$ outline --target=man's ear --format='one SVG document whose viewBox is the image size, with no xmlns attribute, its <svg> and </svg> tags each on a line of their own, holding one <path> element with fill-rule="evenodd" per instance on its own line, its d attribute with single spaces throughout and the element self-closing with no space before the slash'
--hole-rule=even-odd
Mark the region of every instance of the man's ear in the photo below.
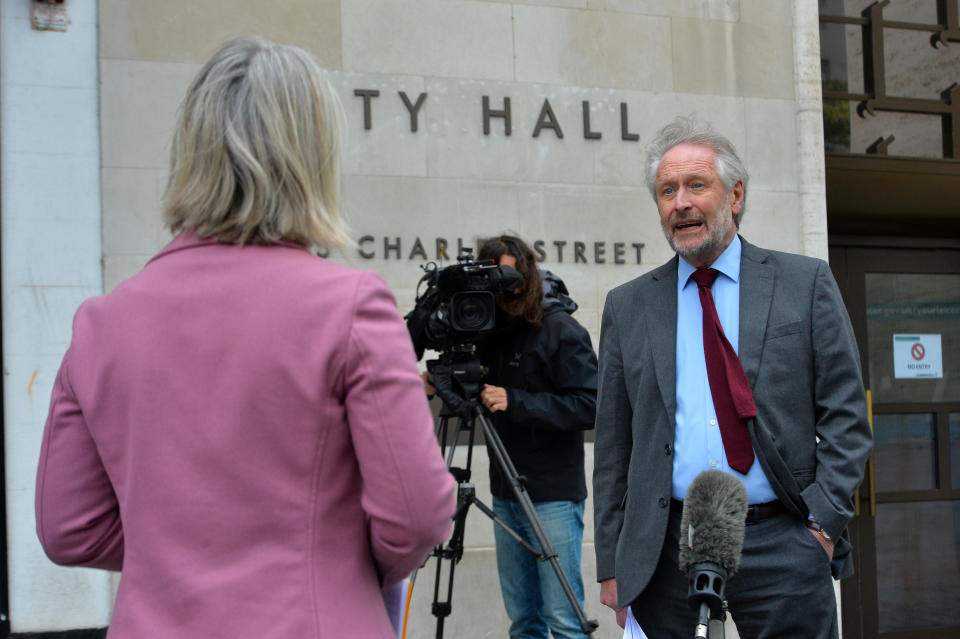
<svg viewBox="0 0 960 639">
<path fill-rule="evenodd" d="M 744 195 L 744 188 L 742 180 L 739 180 L 730 190 L 727 195 L 731 210 L 734 215 L 737 215 L 740 211 L 743 205 Z"/>
</svg>

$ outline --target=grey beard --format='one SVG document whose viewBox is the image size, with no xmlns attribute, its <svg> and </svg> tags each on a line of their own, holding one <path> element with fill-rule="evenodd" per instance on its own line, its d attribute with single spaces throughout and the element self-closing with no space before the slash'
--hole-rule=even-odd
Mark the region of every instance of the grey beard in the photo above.
<svg viewBox="0 0 960 639">
<path fill-rule="evenodd" d="M 729 204 L 725 203 L 718 218 L 718 223 L 712 227 L 710 234 L 701 244 L 688 248 L 681 247 L 670 233 L 669 223 L 660 225 L 670 247 L 679 255 L 689 262 L 693 263 L 698 262 L 704 257 L 713 255 L 714 259 L 718 256 L 724 240 L 734 224 L 732 217 L 732 209 Z M 708 216 L 703 216 L 705 224 Z"/>
<path fill-rule="evenodd" d="M 668 234 L 666 234 L 668 242 L 674 251 L 689 262 L 698 262 L 702 257 L 710 255 L 721 246 L 722 238 L 719 238 L 712 234 L 703 242 L 698 246 L 686 248 L 681 246 Z"/>
</svg>

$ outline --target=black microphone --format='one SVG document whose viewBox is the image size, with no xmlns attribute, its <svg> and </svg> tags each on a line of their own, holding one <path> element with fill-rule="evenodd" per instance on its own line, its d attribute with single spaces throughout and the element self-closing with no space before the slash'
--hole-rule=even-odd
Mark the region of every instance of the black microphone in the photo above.
<svg viewBox="0 0 960 639">
<path fill-rule="evenodd" d="M 702 472 L 693 480 L 684 499 L 679 544 L 679 568 L 688 575 L 688 602 L 699 615 L 695 637 L 706 637 L 710 618 L 722 621 L 725 583 L 738 568 L 744 539 L 747 504 L 746 491 L 742 482 L 730 474 L 715 469 Z"/>
</svg>

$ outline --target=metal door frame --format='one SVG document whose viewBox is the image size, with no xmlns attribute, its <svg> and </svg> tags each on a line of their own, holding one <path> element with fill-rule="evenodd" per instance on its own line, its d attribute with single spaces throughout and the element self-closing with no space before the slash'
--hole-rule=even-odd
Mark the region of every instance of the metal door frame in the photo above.
<svg viewBox="0 0 960 639">
<path fill-rule="evenodd" d="M 875 510 L 878 497 L 885 503 L 898 503 L 960 499 L 960 487 L 951 487 L 951 466 L 948 415 L 960 411 L 960 402 L 900 403 L 872 403 L 872 413 L 876 415 L 911 413 L 935 414 L 939 488 L 930 490 L 915 490 L 875 493 L 872 480 L 872 461 L 857 497 L 857 515 L 852 520 L 849 528 L 854 547 L 855 576 L 841 582 L 843 632 L 844 638 L 879 637 L 886 639 L 944 639 L 957 636 L 960 627 L 878 633 L 879 609 L 877 589 Z M 857 339 L 865 387 L 871 389 L 868 361 L 865 273 L 939 273 L 960 274 L 960 248 L 921 248 L 905 242 L 897 247 L 895 238 L 887 240 L 830 244 L 830 263 L 843 295 Z"/>
</svg>

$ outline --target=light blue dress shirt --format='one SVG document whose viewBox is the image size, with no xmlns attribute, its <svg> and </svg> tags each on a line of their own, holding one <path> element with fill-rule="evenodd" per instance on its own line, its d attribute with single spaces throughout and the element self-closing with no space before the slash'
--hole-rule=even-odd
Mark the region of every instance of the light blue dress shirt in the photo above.
<svg viewBox="0 0 960 639">
<path fill-rule="evenodd" d="M 682 500 L 695 477 L 703 470 L 716 469 L 732 474 L 745 484 L 749 504 L 765 503 L 777 498 L 756 458 L 745 476 L 729 466 L 724 450 L 709 385 L 703 348 L 702 313 L 697 284 L 690 278 L 696 269 L 681 257 L 678 266 L 678 298 L 676 360 L 676 428 L 675 432 L 672 495 L 674 499 Z M 739 236 L 735 238 L 711 267 L 720 272 L 711 290 L 724 333 L 734 349 L 738 351 L 739 332 L 740 272 L 742 246 Z"/>
</svg>

